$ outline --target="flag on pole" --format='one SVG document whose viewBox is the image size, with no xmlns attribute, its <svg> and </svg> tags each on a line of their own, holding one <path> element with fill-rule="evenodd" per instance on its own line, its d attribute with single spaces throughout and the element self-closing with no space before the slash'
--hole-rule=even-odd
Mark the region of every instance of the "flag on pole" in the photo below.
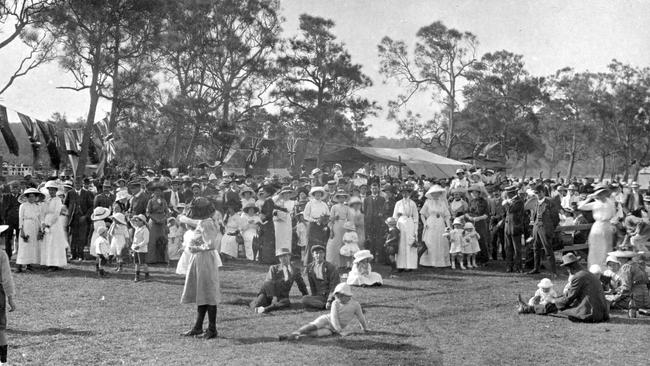
<svg viewBox="0 0 650 366">
<path fill-rule="evenodd" d="M 271 153 L 274 146 L 273 140 L 268 140 L 261 137 L 251 137 L 248 145 L 242 149 L 247 150 L 251 150 L 246 160 L 246 165 L 249 169 L 258 168 L 265 169 L 268 165 Z"/>
<path fill-rule="evenodd" d="M 15 156 L 19 156 L 19 146 L 17 141 L 10 127 L 7 113 L 7 109 L 2 105 L 0 105 L 0 131 L 7 145 L 9 152 Z"/>
<path fill-rule="evenodd" d="M 100 139 L 102 151 L 102 155 L 103 154 L 107 163 L 109 163 L 114 159 L 116 155 L 114 143 L 114 137 L 113 133 L 109 131 L 108 123 L 109 121 L 107 117 L 97 122 L 93 125 L 96 136 Z"/>
<path fill-rule="evenodd" d="M 40 149 L 40 144 L 41 144 L 37 126 L 31 118 L 19 112 L 17 112 L 19 118 L 26 132 L 31 145 L 34 160 L 35 164 L 38 161 Z M 32 169 L 36 169 L 35 165 Z"/>
<path fill-rule="evenodd" d="M 56 130 L 53 123 L 36 120 L 38 126 L 44 139 L 52 167 L 57 170 L 60 170 L 61 158 L 59 152 L 59 141 Z"/>
<path fill-rule="evenodd" d="M 290 166 L 293 169 L 296 165 L 296 149 L 298 141 L 298 139 L 292 136 L 289 136 L 286 141 L 286 144 L 289 158 Z"/>
<path fill-rule="evenodd" d="M 66 152 L 70 161 L 72 168 L 75 178 L 77 174 L 76 170 L 77 168 L 79 154 L 81 150 L 81 146 L 83 137 L 83 129 L 76 129 L 66 128 L 64 131 L 64 137 Z"/>
</svg>

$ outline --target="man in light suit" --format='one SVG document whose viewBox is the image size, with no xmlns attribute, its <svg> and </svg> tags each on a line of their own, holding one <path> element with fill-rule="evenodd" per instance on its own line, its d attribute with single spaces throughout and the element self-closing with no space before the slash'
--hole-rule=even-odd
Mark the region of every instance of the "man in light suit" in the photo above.
<svg viewBox="0 0 650 366">
<path fill-rule="evenodd" d="M 371 252 L 378 262 L 385 260 L 383 253 L 383 240 L 385 228 L 385 219 L 384 212 L 385 200 L 379 193 L 379 185 L 377 182 L 373 182 L 370 186 L 371 194 L 365 197 L 363 201 L 363 208 L 365 227 L 365 231 L 368 244 L 368 248 Z"/>
</svg>

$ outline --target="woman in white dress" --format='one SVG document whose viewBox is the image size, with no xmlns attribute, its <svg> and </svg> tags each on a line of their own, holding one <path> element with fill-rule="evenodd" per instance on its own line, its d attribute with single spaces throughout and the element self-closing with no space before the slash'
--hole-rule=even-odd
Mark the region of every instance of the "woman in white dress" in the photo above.
<svg viewBox="0 0 650 366">
<path fill-rule="evenodd" d="M 39 234 L 41 227 L 41 206 L 39 202 L 43 201 L 45 195 L 34 188 L 27 188 L 21 196 L 17 199 L 21 204 L 19 210 L 19 243 L 16 261 L 17 267 L 17 273 L 23 272 L 25 269 L 32 270 L 31 264 L 40 264 L 40 253 Z"/>
<path fill-rule="evenodd" d="M 345 231 L 343 227 L 346 222 L 353 220 L 352 213 L 350 209 L 345 203 L 350 196 L 343 190 L 341 189 L 335 193 L 333 198 L 336 203 L 330 208 L 330 234 L 326 249 L 326 261 L 332 263 L 338 268 L 346 264 L 341 261 L 340 250 L 343 244 L 343 235 Z"/>
<path fill-rule="evenodd" d="M 45 185 L 49 195 L 44 202 L 43 207 L 43 215 L 42 230 L 44 234 L 43 238 L 40 243 L 41 265 L 49 267 L 49 271 L 54 271 L 59 269 L 67 264 L 66 249 L 68 246 L 67 234 L 64 227 L 64 222 L 65 216 L 62 215 L 65 208 L 60 198 L 57 196 L 58 186 L 54 181 L 48 181 Z"/>
<path fill-rule="evenodd" d="M 238 212 L 240 207 L 238 201 L 229 201 L 225 208 L 226 212 L 223 222 L 224 228 L 225 226 L 224 234 L 221 239 L 220 244 L 220 253 L 225 254 L 233 258 L 238 258 L 239 246 L 237 242 L 237 235 L 242 225 L 241 215 Z"/>
<path fill-rule="evenodd" d="M 422 235 L 422 239 L 427 246 L 427 250 L 420 259 L 420 265 L 438 267 L 449 267 L 451 264 L 449 256 L 449 240 L 443 236 L 446 228 L 451 228 L 450 222 L 451 218 L 450 210 L 447 201 L 445 189 L 438 185 L 434 185 L 429 189 L 425 195 L 427 199 L 420 211 L 421 217 L 424 227 Z"/>
<path fill-rule="evenodd" d="M 291 199 L 295 194 L 294 190 L 289 187 L 283 187 L 278 194 L 275 200 L 276 209 L 275 209 L 273 218 L 275 234 L 275 243 L 276 251 L 279 251 L 285 248 L 291 251 L 292 243 L 292 219 L 290 214 L 293 210 L 296 202 Z"/>
<path fill-rule="evenodd" d="M 613 247 L 613 242 L 614 228 L 611 221 L 616 215 L 616 209 L 614 200 L 610 196 L 610 191 L 606 185 L 597 185 L 594 189 L 594 193 L 588 196 L 586 200 L 578 203 L 578 210 L 591 211 L 595 221 L 592 226 L 588 238 L 589 247 L 588 260 L 588 266 L 590 267 L 595 264 L 599 265 L 604 272 L 607 269 L 606 264 L 607 253 L 611 252 Z"/>
<path fill-rule="evenodd" d="M 245 253 L 248 260 L 254 260 L 253 245 L 253 240 L 257 237 L 259 225 L 261 224 L 261 220 L 258 214 L 259 208 L 254 203 L 249 203 L 243 207 L 240 224 L 242 225 L 240 229 L 244 242 Z"/>
<path fill-rule="evenodd" d="M 410 195 L 413 189 L 409 186 L 403 185 L 400 190 L 402 197 L 400 201 L 396 202 L 393 214 L 393 218 L 397 219 L 397 227 L 400 231 L 400 240 L 397 254 L 396 255 L 396 267 L 399 270 L 408 270 L 417 269 L 417 252 L 416 241 L 418 229 L 418 210 L 415 202 L 410 199 Z"/>
</svg>

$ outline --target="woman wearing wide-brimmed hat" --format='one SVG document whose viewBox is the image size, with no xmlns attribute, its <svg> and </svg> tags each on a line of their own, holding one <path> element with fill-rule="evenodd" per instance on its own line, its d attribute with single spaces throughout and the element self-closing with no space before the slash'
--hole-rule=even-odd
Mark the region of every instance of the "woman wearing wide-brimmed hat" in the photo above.
<svg viewBox="0 0 650 366">
<path fill-rule="evenodd" d="M 146 211 L 146 215 L 149 219 L 149 229 L 150 233 L 148 249 L 146 257 L 147 263 L 167 263 L 167 246 L 168 240 L 167 235 L 168 231 L 167 224 L 167 219 L 170 214 L 170 210 L 162 194 L 166 188 L 165 184 L 158 182 L 149 183 L 147 190 L 153 193 L 151 197 L 148 201 Z"/>
<path fill-rule="evenodd" d="M 65 217 L 62 214 L 65 208 L 61 199 L 57 195 L 59 187 L 54 181 L 49 181 L 44 185 L 48 192 L 48 196 L 43 205 L 43 220 L 42 224 L 43 238 L 41 241 L 41 265 L 49 267 L 50 270 L 55 270 L 67 265 L 66 249 L 68 246 L 68 240 L 64 221 Z"/>
<path fill-rule="evenodd" d="M 477 185 L 473 185 L 469 187 L 468 191 L 471 197 L 468 203 L 469 204 L 468 211 L 465 215 L 466 220 L 473 223 L 476 231 L 480 237 L 479 241 L 480 251 L 476 256 L 477 261 L 482 264 L 486 263 L 489 258 L 487 243 L 490 242 L 490 235 L 488 223 L 488 220 L 490 212 L 489 205 L 486 199 L 487 196 L 484 187 Z"/>
<path fill-rule="evenodd" d="M 28 188 L 19 196 L 18 200 L 21 204 L 19 210 L 19 232 L 18 251 L 16 260 L 17 266 L 17 272 L 23 272 L 25 269 L 32 270 L 31 264 L 40 264 L 41 257 L 40 253 L 39 234 L 41 231 L 41 207 L 40 203 L 45 198 L 44 194 L 34 188 Z"/>
<path fill-rule="evenodd" d="M 424 226 L 422 237 L 422 241 L 426 244 L 427 248 L 426 252 L 421 256 L 419 264 L 424 266 L 443 267 L 449 267 L 451 264 L 449 253 L 450 248 L 448 239 L 443 236 L 446 228 L 451 228 L 451 215 L 446 196 L 446 191 L 442 186 L 435 184 L 425 193 L 426 201 L 420 211 L 420 217 Z"/>
<path fill-rule="evenodd" d="M 260 228 L 259 243 L 259 262 L 267 264 L 274 264 L 277 260 L 275 256 L 275 231 L 273 219 L 274 213 L 276 206 L 273 200 L 275 189 L 269 185 L 263 185 L 258 191 L 258 197 L 262 202 L 260 210 L 260 217 L 263 223 Z"/>
<path fill-rule="evenodd" d="M 189 263 L 186 270 L 185 282 L 181 299 L 181 304 L 197 304 L 197 317 L 194 326 L 183 335 L 192 337 L 202 335 L 205 339 L 217 338 L 216 321 L 217 307 L 220 297 L 219 268 L 222 264 L 217 249 L 218 228 L 212 218 L 215 210 L 214 205 L 206 198 L 198 197 L 191 202 L 186 216 L 179 217 L 179 221 L 188 225 L 193 228 L 184 237 L 183 245 L 189 253 Z M 203 334 L 203 324 L 206 313 L 209 321 L 208 330 Z"/>
<path fill-rule="evenodd" d="M 317 186 L 311 188 L 309 192 L 310 199 L 305 206 L 303 213 L 303 217 L 307 224 L 307 231 L 308 241 L 306 250 L 308 254 L 308 262 L 311 262 L 311 247 L 315 245 L 320 245 L 325 247 L 329 236 L 329 207 L 323 200 L 325 195 L 325 191 L 323 187 Z"/>
<path fill-rule="evenodd" d="M 578 210 L 591 211 L 594 219 L 594 222 L 589 233 L 588 241 L 589 245 L 588 264 L 590 266 L 594 264 L 600 265 L 603 272 L 606 268 L 605 260 L 608 252 L 612 250 L 614 242 L 614 228 L 610 221 L 616 214 L 616 209 L 614 201 L 610 196 L 610 191 L 607 185 L 601 184 L 594 187 L 594 192 L 588 196 L 586 200 L 578 204 Z"/>
<path fill-rule="evenodd" d="M 408 270 L 417 269 L 418 263 L 418 251 L 416 242 L 417 238 L 419 216 L 417 206 L 415 202 L 410 198 L 413 188 L 409 185 L 404 185 L 400 187 L 400 192 L 402 197 L 395 205 L 393 212 L 393 216 L 397 221 L 397 227 L 400 232 L 400 240 L 397 254 L 396 255 L 396 267 L 400 270 Z"/>
<path fill-rule="evenodd" d="M 343 227 L 346 222 L 353 220 L 352 213 L 349 207 L 345 203 L 350 196 L 342 189 L 334 193 L 332 197 L 335 203 L 330 210 L 330 236 L 326 248 L 326 260 L 334 265 L 338 268 L 344 265 L 341 260 L 340 249 L 343 244 L 342 238 L 345 231 Z"/>
</svg>

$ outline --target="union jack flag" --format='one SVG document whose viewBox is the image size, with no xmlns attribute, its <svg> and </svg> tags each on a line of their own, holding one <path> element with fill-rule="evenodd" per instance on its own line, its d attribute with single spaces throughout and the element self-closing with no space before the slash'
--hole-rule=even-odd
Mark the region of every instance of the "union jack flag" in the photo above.
<svg viewBox="0 0 650 366">
<path fill-rule="evenodd" d="M 286 144 L 290 162 L 290 168 L 294 168 L 296 164 L 296 148 L 298 143 L 298 139 L 292 136 L 291 136 L 286 140 Z"/>
<path fill-rule="evenodd" d="M 103 152 L 107 163 L 110 163 L 114 158 L 116 154 L 114 143 L 114 137 L 113 133 L 109 131 L 108 118 L 105 118 L 101 120 L 94 123 L 94 127 L 95 133 L 100 139 Z"/>
</svg>

